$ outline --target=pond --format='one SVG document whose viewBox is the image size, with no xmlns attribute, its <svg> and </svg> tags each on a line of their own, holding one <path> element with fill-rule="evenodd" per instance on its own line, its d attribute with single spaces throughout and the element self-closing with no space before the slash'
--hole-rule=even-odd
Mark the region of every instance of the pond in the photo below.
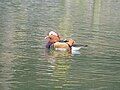
<svg viewBox="0 0 120 90">
<path fill-rule="evenodd" d="M 120 0 L 1 0 L 0 3 L 0 89 L 3 90 L 120 90 Z M 59 33 L 63 38 L 71 38 L 75 40 L 79 44 L 88 45 L 88 47 L 84 47 L 80 49 L 79 54 L 69 54 L 65 52 L 59 52 L 55 51 L 47 52 L 45 49 L 46 40 L 44 38 L 49 31 L 55 31 Z"/>
</svg>

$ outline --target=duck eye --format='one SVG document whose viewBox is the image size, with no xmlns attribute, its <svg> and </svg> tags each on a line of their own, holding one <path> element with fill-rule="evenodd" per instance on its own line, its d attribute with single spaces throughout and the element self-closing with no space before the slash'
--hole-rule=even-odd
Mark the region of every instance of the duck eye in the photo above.
<svg viewBox="0 0 120 90">
<path fill-rule="evenodd" d="M 54 34 L 49 34 L 49 36 L 52 35 Z"/>
</svg>

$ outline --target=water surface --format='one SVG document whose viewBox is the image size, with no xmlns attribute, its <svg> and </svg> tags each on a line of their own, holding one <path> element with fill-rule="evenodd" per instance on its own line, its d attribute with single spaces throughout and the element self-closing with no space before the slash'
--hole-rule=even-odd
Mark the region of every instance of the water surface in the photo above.
<svg viewBox="0 0 120 90">
<path fill-rule="evenodd" d="M 0 3 L 0 89 L 3 90 L 120 90 L 120 0 L 1 0 Z M 45 35 L 52 30 L 58 32 L 64 38 L 72 38 L 79 44 L 85 44 L 89 46 L 86 48 L 81 48 L 80 54 L 75 55 L 64 52 L 55 52 L 57 51 L 48 52 L 45 50 L 45 46 L 46 42 L 44 39 Z"/>
</svg>

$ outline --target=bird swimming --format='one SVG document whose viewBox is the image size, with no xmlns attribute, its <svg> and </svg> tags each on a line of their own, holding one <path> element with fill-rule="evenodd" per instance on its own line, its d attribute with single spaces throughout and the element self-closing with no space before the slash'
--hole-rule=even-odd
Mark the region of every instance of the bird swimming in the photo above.
<svg viewBox="0 0 120 90">
<path fill-rule="evenodd" d="M 46 37 L 44 38 L 48 40 L 47 41 L 46 47 L 47 49 L 51 49 L 51 48 L 56 50 L 67 51 L 72 52 L 70 51 L 79 50 L 81 47 L 80 46 L 75 44 L 75 40 L 74 40 L 70 38 L 71 39 L 67 39 L 61 40 L 61 39 L 59 34 L 53 31 L 50 31 Z"/>
</svg>

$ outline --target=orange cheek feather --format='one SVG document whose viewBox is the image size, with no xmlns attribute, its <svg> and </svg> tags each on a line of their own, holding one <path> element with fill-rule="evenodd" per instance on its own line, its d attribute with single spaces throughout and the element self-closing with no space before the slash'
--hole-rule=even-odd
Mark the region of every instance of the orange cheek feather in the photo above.
<svg viewBox="0 0 120 90">
<path fill-rule="evenodd" d="M 49 37 L 49 42 L 54 43 L 60 41 L 60 38 L 57 36 L 52 35 L 50 36 Z"/>
</svg>

